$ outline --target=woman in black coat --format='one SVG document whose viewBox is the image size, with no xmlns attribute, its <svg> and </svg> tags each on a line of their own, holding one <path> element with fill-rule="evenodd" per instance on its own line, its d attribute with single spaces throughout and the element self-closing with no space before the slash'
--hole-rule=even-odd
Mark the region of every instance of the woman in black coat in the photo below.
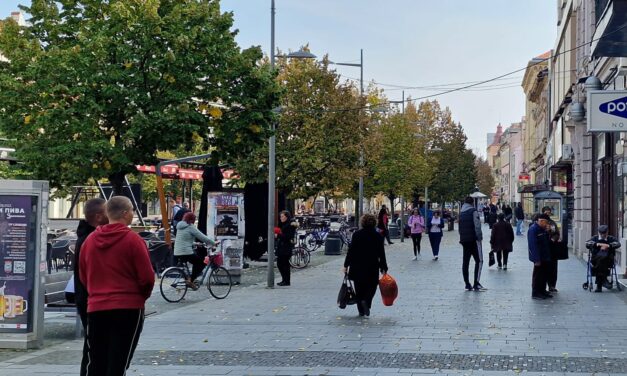
<svg viewBox="0 0 627 376">
<path fill-rule="evenodd" d="M 282 211 L 279 216 L 279 224 L 280 232 L 276 235 L 277 239 L 277 266 L 280 272 L 282 278 L 281 282 L 277 283 L 278 286 L 290 286 L 291 269 L 289 262 L 290 258 L 291 258 L 294 245 L 294 240 L 296 229 L 296 225 L 292 223 L 290 211 Z"/>
<path fill-rule="evenodd" d="M 491 234 L 490 243 L 493 251 L 495 251 L 498 264 L 498 267 L 507 270 L 508 255 L 513 249 L 514 233 L 511 224 L 505 220 L 505 214 L 502 213 L 498 215 L 498 222 L 493 225 Z"/>
<path fill-rule="evenodd" d="M 382 205 L 378 215 L 378 221 L 376 226 L 387 241 L 389 245 L 393 244 L 390 239 L 389 232 L 388 224 L 389 220 L 389 214 L 386 206 Z"/>
<path fill-rule="evenodd" d="M 372 214 L 365 214 L 361 219 L 361 224 L 362 228 L 354 233 L 344 263 L 344 273 L 348 272 L 348 277 L 354 281 L 355 292 L 357 297 L 357 305 L 360 316 L 369 316 L 373 298 L 378 287 L 379 273 L 387 273 L 387 266 L 384 248 L 384 238 L 376 231 L 377 220 Z"/>
</svg>

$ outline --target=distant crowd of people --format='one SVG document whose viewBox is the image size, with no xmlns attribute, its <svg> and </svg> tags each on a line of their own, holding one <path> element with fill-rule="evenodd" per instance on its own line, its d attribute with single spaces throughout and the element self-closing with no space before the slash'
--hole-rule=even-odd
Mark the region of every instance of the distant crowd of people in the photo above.
<svg viewBox="0 0 627 376">
<path fill-rule="evenodd" d="M 127 197 L 117 196 L 109 200 L 93 199 L 85 203 L 85 219 L 80 221 L 75 251 L 74 277 L 76 306 L 86 333 L 80 375 L 124 374 L 130 363 L 143 327 L 145 301 L 150 297 L 154 285 L 155 275 L 144 240 L 128 228 L 133 219 L 133 205 Z M 483 235 L 480 212 L 490 228 L 490 257 L 502 270 L 507 270 L 509 257 L 516 235 L 523 235 L 522 229 L 525 216 L 521 203 L 512 210 L 507 204 L 498 209 L 493 203 L 476 208 L 474 198 L 466 197 L 459 213 L 459 242 L 462 248 L 462 275 L 466 291 L 486 291 L 481 282 L 481 272 L 483 264 Z M 392 244 L 389 233 L 390 212 L 384 205 L 377 216 L 366 214 L 360 218 L 360 228 L 354 234 L 345 259 L 343 271 L 354 284 L 358 312 L 360 316 L 369 316 L 380 275 L 388 272 L 384 243 Z M 529 259 L 533 264 L 531 298 L 536 299 L 550 299 L 557 291 L 558 261 L 568 257 L 568 250 L 560 234 L 559 226 L 552 218 L 552 209 L 547 206 L 531 218 L 527 234 Z M 173 215 L 178 233 L 174 251 L 176 257 L 193 265 L 191 278 L 186 282 L 193 288 L 203 266 L 202 261 L 193 251 L 193 243 L 197 240 L 211 244 L 211 240 L 194 226 L 196 216 L 183 204 Z M 407 222 L 408 232 L 412 239 L 413 261 L 420 256 L 422 235 L 427 234 L 432 249 L 433 261 L 438 261 L 445 220 L 439 211 L 428 212 L 426 218 L 419 208 L 414 208 Z M 616 238 L 610 235 L 608 226 L 598 226 L 598 233 L 585 244 L 591 253 L 591 271 L 595 277 L 596 291 L 601 292 L 607 285 L 616 250 L 620 245 Z M 277 242 L 277 263 L 282 279 L 278 286 L 291 286 L 290 262 L 297 225 L 288 211 L 282 211 L 279 217 L 279 225 L 275 231 Z M 470 276 L 470 261 L 474 260 L 474 271 Z M 511 222 L 515 219 L 516 234 Z"/>
</svg>

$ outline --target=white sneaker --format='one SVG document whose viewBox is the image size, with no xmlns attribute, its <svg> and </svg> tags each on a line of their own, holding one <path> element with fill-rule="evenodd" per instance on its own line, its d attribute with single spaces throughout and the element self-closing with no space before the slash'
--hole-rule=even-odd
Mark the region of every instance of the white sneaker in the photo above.
<svg viewBox="0 0 627 376">
<path fill-rule="evenodd" d="M 417 261 L 417 257 L 416 256 L 411 260 L 416 261 Z"/>
</svg>

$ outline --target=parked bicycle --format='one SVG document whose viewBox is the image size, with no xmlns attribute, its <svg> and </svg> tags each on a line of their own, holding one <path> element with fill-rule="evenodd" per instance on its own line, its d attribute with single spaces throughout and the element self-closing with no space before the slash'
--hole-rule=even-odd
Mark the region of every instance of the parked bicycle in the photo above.
<svg viewBox="0 0 627 376">
<path fill-rule="evenodd" d="M 328 226 L 327 226 L 314 230 L 308 233 L 304 240 L 304 245 L 306 249 L 310 252 L 315 251 L 323 246 L 326 239 L 330 230 Z"/>
<path fill-rule="evenodd" d="M 301 232 L 297 233 L 298 241 L 292 252 L 289 262 L 292 268 L 301 269 L 306 267 L 309 263 L 311 258 L 309 250 L 304 246 L 304 242 L 306 238 L 307 234 Z"/>
<path fill-rule="evenodd" d="M 161 295 L 166 301 L 174 303 L 179 302 L 187 295 L 188 288 L 197 291 L 204 282 L 206 286 L 212 296 L 217 299 L 223 299 L 227 297 L 231 291 L 232 283 L 231 276 L 227 269 L 222 266 L 222 252 L 217 252 L 211 252 L 205 259 L 206 266 L 204 269 L 199 283 L 193 283 L 191 287 L 186 281 L 189 279 L 191 274 L 187 263 L 179 261 L 176 266 L 168 268 L 161 274 L 160 289 Z"/>
<path fill-rule="evenodd" d="M 342 243 L 342 246 L 346 245 L 347 247 L 350 246 L 354 232 L 358 229 L 355 227 L 351 227 L 345 224 L 340 228 L 339 235 L 340 233 L 340 239 Z"/>
</svg>

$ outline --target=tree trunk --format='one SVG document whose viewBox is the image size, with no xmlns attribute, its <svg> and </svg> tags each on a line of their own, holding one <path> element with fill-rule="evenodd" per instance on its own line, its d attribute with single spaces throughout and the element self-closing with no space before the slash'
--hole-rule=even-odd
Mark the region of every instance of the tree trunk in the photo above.
<svg viewBox="0 0 627 376">
<path fill-rule="evenodd" d="M 112 196 L 120 196 L 124 195 L 123 188 L 124 188 L 125 178 L 125 173 L 121 172 L 116 172 L 110 175 L 109 176 L 109 180 L 112 186 Z"/>
<path fill-rule="evenodd" d="M 396 198 L 396 196 L 392 193 L 391 192 L 388 196 L 390 201 L 390 211 L 391 221 L 394 217 L 395 207 L 394 202 Z"/>
</svg>

